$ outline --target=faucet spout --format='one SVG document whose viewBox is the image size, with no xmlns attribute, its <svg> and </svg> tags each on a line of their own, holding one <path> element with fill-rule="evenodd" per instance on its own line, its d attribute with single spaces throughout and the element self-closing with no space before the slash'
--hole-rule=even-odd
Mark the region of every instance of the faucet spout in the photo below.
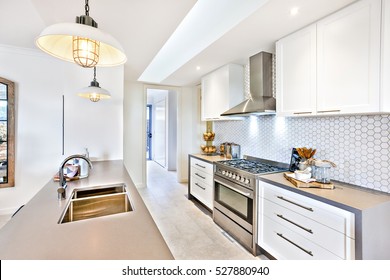
<svg viewBox="0 0 390 280">
<path fill-rule="evenodd" d="M 92 163 L 89 158 L 83 155 L 79 154 L 75 154 L 75 155 L 68 156 L 68 157 L 64 159 L 59 168 L 59 186 L 57 189 L 58 196 L 58 200 L 61 200 L 66 199 L 66 193 L 67 183 L 64 175 L 64 171 L 63 170 L 66 163 L 70 160 L 75 158 L 79 158 L 83 159 L 87 162 L 90 169 L 92 169 L 93 168 Z"/>
</svg>

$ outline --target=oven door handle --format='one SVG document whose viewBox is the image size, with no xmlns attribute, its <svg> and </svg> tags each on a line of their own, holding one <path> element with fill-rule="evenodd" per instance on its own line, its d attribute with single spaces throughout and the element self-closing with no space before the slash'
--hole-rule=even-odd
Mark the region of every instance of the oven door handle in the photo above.
<svg viewBox="0 0 390 280">
<path fill-rule="evenodd" d="M 214 179 L 214 181 L 219 183 L 222 184 L 223 184 L 223 186 L 232 190 L 238 193 L 247 197 L 251 197 L 251 193 L 244 192 L 233 187 L 226 185 L 227 184 L 223 182 L 218 180 L 219 179 Z"/>
</svg>

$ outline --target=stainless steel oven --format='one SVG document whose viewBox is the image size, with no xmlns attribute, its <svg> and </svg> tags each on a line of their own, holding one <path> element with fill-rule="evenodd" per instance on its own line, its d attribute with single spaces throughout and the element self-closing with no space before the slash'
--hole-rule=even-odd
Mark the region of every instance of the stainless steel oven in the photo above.
<svg viewBox="0 0 390 280">
<path fill-rule="evenodd" d="M 219 162 L 216 161 L 214 175 L 214 203 L 213 216 L 214 222 L 227 232 L 254 255 L 257 255 L 256 247 L 257 227 L 257 204 L 256 193 L 258 181 L 257 176 L 263 174 L 285 171 L 287 169 L 285 164 L 281 165 L 276 162 L 249 157 L 243 159 L 237 159 Z"/>
<path fill-rule="evenodd" d="M 254 191 L 243 187 L 237 184 L 233 184 L 224 178 L 216 177 L 215 180 L 215 195 L 214 202 L 217 208 L 221 209 L 223 208 L 225 213 L 228 213 L 228 216 L 243 227 L 250 232 L 252 231 L 253 221 L 253 205 Z"/>
<path fill-rule="evenodd" d="M 213 218 L 215 222 L 236 239 L 246 248 L 251 251 L 253 250 L 253 243 L 254 205 L 254 191 L 216 175 L 214 178 L 214 205 Z"/>
</svg>

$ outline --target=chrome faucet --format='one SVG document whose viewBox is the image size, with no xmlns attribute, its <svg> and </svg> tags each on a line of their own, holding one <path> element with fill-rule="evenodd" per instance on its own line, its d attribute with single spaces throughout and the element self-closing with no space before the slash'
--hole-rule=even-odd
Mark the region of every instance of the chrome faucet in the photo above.
<svg viewBox="0 0 390 280">
<path fill-rule="evenodd" d="M 88 164 L 90 169 L 92 169 L 92 163 L 88 157 L 84 155 L 76 154 L 74 155 L 68 156 L 61 164 L 59 168 L 59 186 L 57 190 L 58 196 L 58 200 L 66 199 L 66 193 L 67 183 L 64 174 L 63 169 L 66 163 L 70 160 L 76 158 L 84 159 Z"/>
</svg>

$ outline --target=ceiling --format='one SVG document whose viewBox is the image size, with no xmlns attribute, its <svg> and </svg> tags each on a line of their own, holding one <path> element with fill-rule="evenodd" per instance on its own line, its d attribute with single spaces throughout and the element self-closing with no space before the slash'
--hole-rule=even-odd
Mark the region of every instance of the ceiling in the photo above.
<svg viewBox="0 0 390 280">
<path fill-rule="evenodd" d="M 190 59 L 160 83 L 166 85 L 181 86 L 198 84 L 202 76 L 215 69 L 227 63 L 233 63 L 246 64 L 250 56 L 261 51 L 274 51 L 274 44 L 276 40 L 321 18 L 355 1 L 356 0 L 270 0 L 223 35 L 213 41 L 210 45 Z M 159 51 L 197 1 L 191 0 L 89 0 L 90 14 L 99 24 L 99 28 L 111 34 L 122 44 L 128 59 L 125 65 L 125 80 L 130 81 L 137 81 Z M 36 37 L 47 26 L 55 23 L 66 22 L 74 22 L 76 16 L 83 15 L 85 2 L 81 0 L 0 0 L 0 44 L 37 49 L 34 43 Z M 294 16 L 290 15 L 290 10 L 294 7 L 300 8 L 298 14 Z"/>
</svg>

